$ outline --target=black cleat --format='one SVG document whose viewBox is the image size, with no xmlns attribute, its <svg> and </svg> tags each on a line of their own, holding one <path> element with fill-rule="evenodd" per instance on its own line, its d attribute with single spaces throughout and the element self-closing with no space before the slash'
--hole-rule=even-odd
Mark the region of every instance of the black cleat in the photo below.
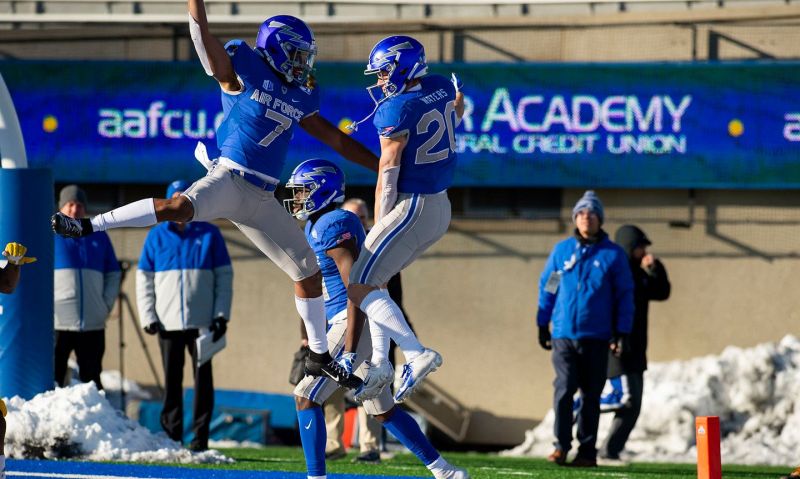
<svg viewBox="0 0 800 479">
<path fill-rule="evenodd" d="M 327 377 L 341 386 L 350 389 L 356 389 L 362 385 L 362 380 L 353 374 L 348 373 L 341 365 L 331 358 L 329 353 L 320 354 L 311 351 L 305 362 L 305 371 L 306 375 Z"/>
<path fill-rule="evenodd" d="M 76 238 L 86 236 L 92 233 L 93 229 L 89 218 L 78 219 L 72 218 L 60 212 L 56 212 L 51 218 L 51 226 L 54 232 L 62 236 Z"/>
</svg>

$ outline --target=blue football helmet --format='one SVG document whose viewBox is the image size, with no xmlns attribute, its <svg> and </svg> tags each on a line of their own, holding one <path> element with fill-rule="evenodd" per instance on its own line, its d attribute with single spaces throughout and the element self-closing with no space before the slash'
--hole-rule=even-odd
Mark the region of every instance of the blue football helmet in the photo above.
<svg viewBox="0 0 800 479">
<path fill-rule="evenodd" d="M 279 74 L 283 75 L 288 83 L 293 83 L 301 86 L 305 85 L 309 75 L 312 71 L 317 51 L 314 35 L 308 26 L 301 19 L 288 15 L 276 15 L 265 20 L 260 27 L 256 40 L 256 50 L 262 53 L 267 61 Z"/>
<path fill-rule="evenodd" d="M 344 199 L 345 189 L 345 179 L 344 174 L 338 166 L 328 160 L 320 159 L 310 159 L 299 164 L 293 171 L 285 186 L 292 196 L 284 201 L 284 205 L 289 213 L 301 220 L 307 220 L 310 215 L 321 210 L 333 202 L 341 203 Z"/>
<path fill-rule="evenodd" d="M 369 61 L 363 74 L 368 75 L 377 74 L 380 80 L 374 85 L 367 88 L 368 93 L 376 104 L 405 91 L 408 81 L 422 77 L 427 74 L 427 65 L 423 45 L 411 36 L 398 35 L 388 37 L 378 42 L 373 48 L 369 56 Z"/>
</svg>

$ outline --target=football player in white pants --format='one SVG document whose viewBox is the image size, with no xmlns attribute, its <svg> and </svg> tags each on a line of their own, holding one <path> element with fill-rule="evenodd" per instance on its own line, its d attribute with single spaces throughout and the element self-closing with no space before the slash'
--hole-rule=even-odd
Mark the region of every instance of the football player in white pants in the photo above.
<svg viewBox="0 0 800 479">
<path fill-rule="evenodd" d="M 89 219 L 76 220 L 59 213 L 51 219 L 54 231 L 64 236 L 79 237 L 98 231 L 122 227 L 146 227 L 162 221 L 184 222 L 229 219 L 269 258 L 294 281 L 296 307 L 308 331 L 310 352 L 306 367 L 308 374 L 336 377 L 342 385 L 352 388 L 359 386 L 361 381 L 339 370 L 327 351 L 326 326 L 321 276 L 313 253 L 295 222 L 274 197 L 274 191 L 285 162 L 288 148 L 297 125 L 350 161 L 377 170 L 377 158 L 362 145 L 342 132 L 319 114 L 319 92 L 310 76 L 316 54 L 316 45 L 313 33 L 303 21 L 290 15 L 279 15 L 268 18 L 260 27 L 254 49 L 241 40 L 234 40 L 223 45 L 210 33 L 203 0 L 188 0 L 189 28 L 199 58 L 207 74 L 214 77 L 220 85 L 224 118 L 217 131 L 217 141 L 222 155 L 210 166 L 208 175 L 196 182 L 176 199 L 144 199 Z"/>
<path fill-rule="evenodd" d="M 348 294 L 352 304 L 368 315 L 373 345 L 373 352 L 362 387 L 356 390 L 356 400 L 376 398 L 394 377 L 388 358 L 389 341 L 394 340 L 403 352 L 407 362 L 403 367 L 400 384 L 395 394 L 395 402 L 403 402 L 427 375 L 442 365 L 442 358 L 436 351 L 423 347 L 409 326 L 400 309 L 383 288 L 389 279 L 410 264 L 445 234 L 450 223 L 451 207 L 446 191 L 453 179 L 456 163 L 454 130 L 463 115 L 464 103 L 460 84 L 454 74 L 451 79 L 428 73 L 423 45 L 413 38 L 406 36 L 392 36 L 378 42 L 372 50 L 365 75 L 377 74 L 377 84 L 367 89 L 376 104 L 373 123 L 379 135 L 381 151 L 375 199 L 375 223 L 351 272 Z"/>
<path fill-rule="evenodd" d="M 359 254 L 365 235 L 360 219 L 349 211 L 337 209 L 344 197 L 344 175 L 334 163 L 320 159 L 312 159 L 297 166 L 286 186 L 293 193 L 292 199 L 285 200 L 288 207 L 298 219 L 307 219 L 306 236 L 317 256 L 328 294 L 326 298 L 326 313 L 330 326 L 327 336 L 329 349 L 344 369 L 350 372 L 364 373 L 363 360 L 370 354 L 372 347 L 369 334 L 362 334 L 355 351 L 343 352 L 347 325 L 347 287 L 352 266 Z M 307 465 L 308 479 L 326 479 L 325 449 L 327 433 L 321 406 L 340 386 L 329 378 L 306 376 L 294 390 L 301 439 Z M 362 402 L 366 412 L 378 420 L 428 468 L 436 479 L 469 479 L 467 472 L 448 463 L 433 447 L 410 415 L 395 405 L 388 389 L 384 389 L 378 397 Z M 364 323 L 362 317 L 360 322 L 355 321 L 360 327 Z"/>
</svg>

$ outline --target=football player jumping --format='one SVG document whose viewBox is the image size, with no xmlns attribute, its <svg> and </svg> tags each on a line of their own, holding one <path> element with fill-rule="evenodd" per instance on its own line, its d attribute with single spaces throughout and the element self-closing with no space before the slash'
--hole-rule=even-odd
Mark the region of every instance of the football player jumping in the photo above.
<svg viewBox="0 0 800 479">
<path fill-rule="evenodd" d="M 377 74 L 377 83 L 367 89 L 375 104 L 373 123 L 379 136 L 381 151 L 375 197 L 375 224 L 368 235 L 357 261 L 352 268 L 348 293 L 352 305 L 363 311 L 369 319 L 373 348 L 363 386 L 356 391 L 356 399 L 361 400 L 377 397 L 394 376 L 387 355 L 389 340 L 394 340 L 402 350 L 407 361 L 402 370 L 402 381 L 395 394 L 395 402 L 402 402 L 411 394 L 423 378 L 442 364 L 442 358 L 436 351 L 423 347 L 409 326 L 398 306 L 381 287 L 394 275 L 406 267 L 444 235 L 450 223 L 451 207 L 446 191 L 453 179 L 456 161 L 454 128 L 459 124 L 464 111 L 464 101 L 459 82 L 454 73 L 451 79 L 428 73 L 423 44 L 408 36 L 391 36 L 378 42 L 371 51 L 365 75 Z M 347 351 L 352 351 L 352 338 L 348 343 Z"/>
<path fill-rule="evenodd" d="M 355 353 L 344 353 L 347 307 L 347 288 L 352 267 L 359 256 L 365 236 L 360 220 L 354 213 L 338 208 L 345 197 L 344 173 L 334 164 L 324 159 L 311 159 L 296 167 L 285 187 L 294 195 L 285 201 L 286 208 L 299 219 L 308 220 L 305 227 L 306 238 L 314 250 L 322 272 L 326 291 L 326 313 L 330 327 L 327 335 L 329 351 L 348 372 L 356 371 L 363 375 L 362 363 L 372 350 L 370 334 L 361 335 Z M 307 466 L 307 474 L 310 479 L 324 479 L 326 475 L 325 453 L 326 429 L 321 406 L 339 386 L 329 378 L 306 376 L 294 390 L 301 439 Z M 414 419 L 402 409 L 396 406 L 388 389 L 384 388 L 376 398 L 363 401 L 364 409 L 372 415 L 426 465 L 436 479 L 469 479 L 467 472 L 448 463 L 429 442 Z M 356 323 L 359 328 L 364 325 L 363 317 Z"/>
<path fill-rule="evenodd" d="M 378 158 L 362 145 L 339 130 L 319 114 L 319 96 L 310 79 L 316 53 L 314 34 L 303 21 L 292 16 L 282 15 L 269 18 L 260 26 L 254 49 L 241 40 L 234 40 L 223 46 L 209 31 L 203 0 L 188 0 L 191 39 L 206 72 L 220 84 L 224 118 L 217 132 L 217 141 L 222 155 L 212 163 L 205 159 L 209 172 L 175 199 L 143 199 L 89 219 L 78 220 L 58 213 L 51 220 L 54 231 L 64 236 L 77 237 L 112 228 L 127 227 L 146 227 L 162 221 L 206 221 L 221 218 L 229 219 L 270 259 L 294 280 L 296 306 L 308 332 L 311 354 L 306 363 L 307 374 L 334 377 L 339 384 L 351 388 L 359 386 L 362 381 L 343 370 L 330 356 L 327 350 L 325 313 L 320 270 L 313 253 L 294 220 L 273 196 L 296 124 L 352 162 L 376 170 Z"/>
</svg>

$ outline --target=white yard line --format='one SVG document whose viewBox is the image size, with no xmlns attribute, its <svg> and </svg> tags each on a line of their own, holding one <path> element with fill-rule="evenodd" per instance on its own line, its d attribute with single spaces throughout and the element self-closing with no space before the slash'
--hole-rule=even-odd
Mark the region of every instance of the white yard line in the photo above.
<svg viewBox="0 0 800 479">
<path fill-rule="evenodd" d="M 52 473 L 30 472 L 8 471 L 6 472 L 6 476 L 35 477 L 69 479 L 141 479 L 141 477 L 123 476 L 100 475 L 88 474 L 72 474 Z"/>
</svg>

